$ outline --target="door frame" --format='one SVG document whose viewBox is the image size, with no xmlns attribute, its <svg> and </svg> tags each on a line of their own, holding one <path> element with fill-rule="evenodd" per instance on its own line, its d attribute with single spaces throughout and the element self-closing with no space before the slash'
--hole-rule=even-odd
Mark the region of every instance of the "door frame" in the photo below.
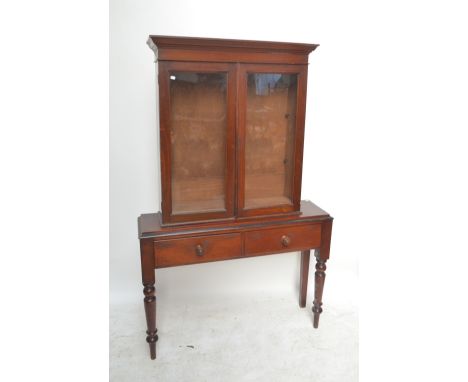
<svg viewBox="0 0 468 382">
<path fill-rule="evenodd" d="M 200 221 L 218 219 L 234 218 L 235 206 L 235 158 L 236 152 L 235 148 L 237 117 L 237 103 L 236 99 L 237 83 L 236 64 L 231 63 L 183 62 L 159 61 L 158 66 L 160 127 L 160 143 L 162 214 L 162 223 L 167 224 Z M 172 214 L 172 191 L 171 118 L 170 84 L 169 80 L 171 73 L 176 71 L 193 72 L 208 72 L 212 73 L 221 72 L 227 73 L 226 126 L 226 147 L 225 186 L 225 209 L 211 212 L 194 212 L 179 214 Z"/>
<path fill-rule="evenodd" d="M 293 213 L 300 210 L 303 149 L 305 118 L 307 83 L 307 65 L 267 64 L 240 64 L 238 68 L 238 107 L 237 156 L 238 160 L 237 165 L 237 213 L 238 217 L 249 217 L 276 214 Z M 245 209 L 245 150 L 246 128 L 247 100 L 247 75 L 251 73 L 274 73 L 297 74 L 297 93 L 296 116 L 295 128 L 293 142 L 293 159 L 292 190 L 291 194 L 292 198 L 292 203 L 266 207 Z"/>
</svg>

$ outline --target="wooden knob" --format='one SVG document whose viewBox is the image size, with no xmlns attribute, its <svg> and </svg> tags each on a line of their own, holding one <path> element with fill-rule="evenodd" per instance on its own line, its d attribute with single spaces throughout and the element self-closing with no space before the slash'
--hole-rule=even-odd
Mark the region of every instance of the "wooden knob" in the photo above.
<svg viewBox="0 0 468 382">
<path fill-rule="evenodd" d="M 281 242 L 284 247 L 288 247 L 291 241 L 291 240 L 287 235 L 283 235 L 281 238 Z"/>
<path fill-rule="evenodd" d="M 198 256 L 203 256 L 204 252 L 204 250 L 202 246 L 203 245 L 198 244 L 195 249 L 197 257 Z"/>
</svg>

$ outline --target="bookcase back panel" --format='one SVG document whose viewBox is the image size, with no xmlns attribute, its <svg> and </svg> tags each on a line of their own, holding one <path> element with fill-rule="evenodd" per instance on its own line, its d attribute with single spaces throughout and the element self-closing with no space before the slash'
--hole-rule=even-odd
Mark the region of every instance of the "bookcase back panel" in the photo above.
<svg viewBox="0 0 468 382">
<path fill-rule="evenodd" d="M 225 210 L 225 185 L 227 118 L 227 73 L 172 72 L 170 76 L 170 91 L 171 107 L 170 132 L 171 148 L 172 214 L 219 211 Z"/>
<path fill-rule="evenodd" d="M 297 74 L 265 73 L 249 73 L 247 77 L 247 102 L 245 136 L 245 208 L 249 209 L 292 204 L 292 194 L 294 163 L 294 137 L 296 121 L 297 81 Z"/>
</svg>

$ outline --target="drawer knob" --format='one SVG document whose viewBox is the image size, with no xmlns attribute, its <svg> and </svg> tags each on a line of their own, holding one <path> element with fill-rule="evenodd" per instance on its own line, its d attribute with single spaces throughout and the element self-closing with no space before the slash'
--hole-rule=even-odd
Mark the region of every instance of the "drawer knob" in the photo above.
<svg viewBox="0 0 468 382">
<path fill-rule="evenodd" d="M 291 241 L 290 237 L 286 236 L 288 235 L 283 235 L 281 238 L 281 242 L 284 247 L 288 247 Z"/>
<path fill-rule="evenodd" d="M 197 257 L 198 256 L 203 256 L 204 252 L 204 250 L 202 246 L 203 245 L 198 244 L 195 249 Z"/>
</svg>

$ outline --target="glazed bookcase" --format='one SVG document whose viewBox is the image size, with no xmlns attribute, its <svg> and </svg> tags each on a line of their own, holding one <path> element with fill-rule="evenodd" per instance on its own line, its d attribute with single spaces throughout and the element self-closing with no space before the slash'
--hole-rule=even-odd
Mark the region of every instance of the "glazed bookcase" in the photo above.
<svg viewBox="0 0 468 382">
<path fill-rule="evenodd" d="M 138 221 L 147 326 L 147 337 L 152 358 L 156 358 L 156 310 L 155 269 L 159 268 L 288 252 L 301 251 L 301 282 L 299 302 L 302 308 L 306 301 L 310 249 L 314 249 L 317 260 L 315 277 L 314 326 L 318 326 L 326 264 L 329 255 L 332 221 L 331 216 L 311 202 L 301 200 L 301 190 L 308 65 L 308 57 L 319 45 L 313 44 L 160 36 L 149 36 L 148 44 L 156 56 L 159 115 L 162 211 L 141 215 Z"/>
</svg>

